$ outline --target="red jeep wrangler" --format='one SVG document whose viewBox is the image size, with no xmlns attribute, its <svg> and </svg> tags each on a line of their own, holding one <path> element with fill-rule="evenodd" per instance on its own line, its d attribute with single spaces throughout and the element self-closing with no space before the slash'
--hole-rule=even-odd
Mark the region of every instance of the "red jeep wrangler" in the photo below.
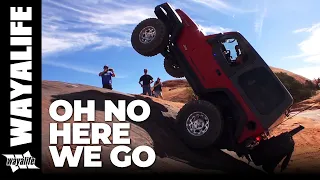
<svg viewBox="0 0 320 180">
<path fill-rule="evenodd" d="M 181 9 L 175 9 L 168 3 L 164 3 L 155 7 L 155 14 L 158 18 L 150 18 L 143 21 L 136 26 L 132 33 L 131 42 L 134 49 L 143 56 L 154 56 L 161 53 L 164 57 L 164 68 L 169 75 L 178 78 L 185 77 L 199 99 L 188 103 L 179 111 L 177 118 L 177 132 L 185 144 L 192 148 L 204 148 L 211 146 L 222 149 L 227 149 L 235 152 L 240 156 L 245 156 L 249 161 L 253 161 L 257 165 L 261 165 L 265 171 L 272 173 L 279 162 L 286 157 L 282 165 L 282 170 L 287 166 L 294 148 L 294 143 L 292 136 L 304 128 L 302 126 L 275 137 L 268 137 L 269 130 L 283 121 L 287 111 L 293 103 L 293 99 L 291 95 L 265 62 L 245 38 L 238 32 L 230 32 L 210 35 L 206 36 L 193 21 Z"/>
</svg>

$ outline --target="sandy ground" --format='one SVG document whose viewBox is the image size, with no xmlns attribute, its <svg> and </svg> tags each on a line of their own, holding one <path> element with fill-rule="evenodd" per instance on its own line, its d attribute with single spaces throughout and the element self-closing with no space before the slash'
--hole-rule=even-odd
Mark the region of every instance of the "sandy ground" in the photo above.
<svg viewBox="0 0 320 180">
<path fill-rule="evenodd" d="M 151 172 L 159 173 L 170 172 L 188 172 L 233 173 L 260 173 L 259 167 L 252 166 L 248 166 L 246 161 L 237 157 L 231 152 L 224 152 L 216 150 L 212 150 L 204 152 L 194 152 L 187 148 L 177 137 L 173 128 L 175 121 L 176 114 L 183 105 L 182 103 L 146 97 L 139 95 L 130 95 L 94 87 L 76 84 L 70 84 L 59 82 L 43 81 L 42 86 L 42 106 L 43 110 L 42 115 L 42 121 L 43 171 L 46 173 L 63 171 L 64 172 L 113 172 L 117 170 L 111 164 L 109 157 L 110 152 L 113 146 L 109 145 L 102 145 L 102 150 L 103 168 L 89 169 L 83 169 L 79 168 L 75 169 L 65 168 L 59 169 L 53 168 L 53 163 L 48 149 L 49 143 L 49 123 L 53 122 L 48 113 L 49 104 L 56 99 L 64 99 L 70 102 L 76 99 L 80 99 L 84 102 L 89 99 L 96 100 L 96 121 L 103 122 L 104 118 L 103 109 L 104 111 L 103 102 L 106 98 L 115 101 L 119 99 L 125 99 L 129 101 L 136 99 L 142 99 L 148 101 L 152 109 L 151 115 L 146 122 L 137 124 L 131 123 L 131 128 L 130 135 L 133 148 L 143 144 L 151 146 L 156 151 L 157 157 L 156 163 L 152 167 L 147 169 L 143 169 L 133 166 L 127 170 L 131 172 Z M 302 113 L 286 121 L 275 129 L 276 133 L 290 130 L 301 124 L 306 128 L 295 136 L 296 146 L 295 151 L 288 168 L 285 172 L 304 173 L 320 171 L 320 119 L 315 116 L 308 117 Z M 178 90 L 168 86 L 168 91 Z M 185 88 L 184 83 L 180 82 L 181 88 Z M 184 92 L 175 92 L 181 96 Z M 56 146 L 61 148 L 61 142 Z M 120 169 L 121 173 L 127 169 Z M 171 82 L 173 87 L 175 82 Z M 70 122 L 74 121 L 71 118 Z M 130 122 L 130 119 L 126 119 Z"/>
</svg>

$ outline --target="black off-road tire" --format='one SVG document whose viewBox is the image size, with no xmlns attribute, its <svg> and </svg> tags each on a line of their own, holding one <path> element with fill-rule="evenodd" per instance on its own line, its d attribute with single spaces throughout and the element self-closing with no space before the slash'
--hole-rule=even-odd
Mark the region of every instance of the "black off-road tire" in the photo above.
<svg viewBox="0 0 320 180">
<path fill-rule="evenodd" d="M 215 144 L 221 135 L 223 130 L 223 119 L 217 107 L 211 103 L 207 101 L 203 100 L 194 100 L 189 102 L 182 107 L 178 113 L 177 118 L 177 130 L 179 135 L 181 139 L 187 146 L 191 148 L 198 149 L 205 148 Z M 195 112 L 199 112 L 204 114 L 208 117 L 209 126 L 207 130 L 204 134 L 197 136 L 191 134 L 188 129 L 187 126 L 188 117 L 195 113 Z"/>
<path fill-rule="evenodd" d="M 150 56 L 148 57 L 154 56 L 164 51 L 169 41 L 169 35 L 166 28 L 165 24 L 160 20 L 156 18 L 150 18 L 144 20 L 138 24 L 135 28 L 132 33 L 131 40 L 132 47 L 136 50 L 135 51 L 144 56 Z M 150 27 L 154 28 L 156 33 L 154 39 L 148 43 L 143 44 L 140 40 L 140 36 L 139 36 L 143 29 L 148 27 Z"/>
<path fill-rule="evenodd" d="M 184 73 L 182 69 L 177 65 L 173 64 L 173 60 L 168 57 L 167 56 L 164 60 L 164 67 L 167 73 L 171 76 L 175 78 L 182 78 L 184 77 Z"/>
</svg>

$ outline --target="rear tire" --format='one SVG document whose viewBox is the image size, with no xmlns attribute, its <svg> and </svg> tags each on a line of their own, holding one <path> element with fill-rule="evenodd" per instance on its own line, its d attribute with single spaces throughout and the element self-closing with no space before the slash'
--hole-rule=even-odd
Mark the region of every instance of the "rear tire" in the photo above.
<svg viewBox="0 0 320 180">
<path fill-rule="evenodd" d="M 177 118 L 177 130 L 182 140 L 185 144 L 191 148 L 197 148 L 195 149 L 205 148 L 211 145 L 214 145 L 217 141 L 222 133 L 223 129 L 223 119 L 215 105 L 207 101 L 201 100 L 194 100 L 184 105 L 178 113 Z"/>
<path fill-rule="evenodd" d="M 167 73 L 171 76 L 175 78 L 182 78 L 184 77 L 184 73 L 180 67 L 174 64 L 173 65 L 173 60 L 167 57 L 164 60 L 164 67 Z"/>
<path fill-rule="evenodd" d="M 160 20 L 156 18 L 150 18 L 144 20 L 138 24 L 135 28 L 132 33 L 131 40 L 132 47 L 136 50 L 135 51 L 144 56 L 154 56 L 164 51 L 169 41 L 169 35 L 166 28 L 165 24 Z"/>
</svg>

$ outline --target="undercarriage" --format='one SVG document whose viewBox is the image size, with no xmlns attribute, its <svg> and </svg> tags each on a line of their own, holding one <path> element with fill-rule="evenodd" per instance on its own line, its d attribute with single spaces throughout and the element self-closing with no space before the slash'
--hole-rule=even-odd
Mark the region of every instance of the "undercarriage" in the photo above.
<svg viewBox="0 0 320 180">
<path fill-rule="evenodd" d="M 281 171 L 286 169 L 293 153 L 295 144 L 293 137 L 296 134 L 300 131 L 304 129 L 304 127 L 300 125 L 294 129 L 288 132 L 281 133 L 280 135 L 265 139 L 261 138 L 261 139 L 257 138 L 253 143 L 251 147 L 249 146 L 246 154 L 238 154 L 238 156 L 245 156 L 249 162 L 253 162 L 257 166 L 262 166 L 263 170 L 269 173 L 273 173 L 278 164 L 282 161 L 281 167 Z"/>
</svg>

